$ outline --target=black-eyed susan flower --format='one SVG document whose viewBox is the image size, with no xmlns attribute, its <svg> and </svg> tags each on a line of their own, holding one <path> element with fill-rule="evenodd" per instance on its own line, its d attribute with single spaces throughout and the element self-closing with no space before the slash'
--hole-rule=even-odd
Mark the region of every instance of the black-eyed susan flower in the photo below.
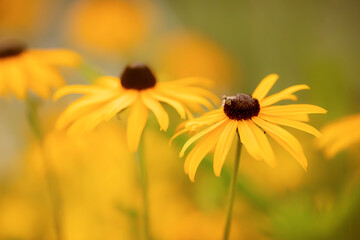
<svg viewBox="0 0 360 240">
<path fill-rule="evenodd" d="M 191 78 L 183 79 L 167 82 L 158 82 L 152 72 L 146 65 L 140 64 L 134 64 L 126 67 L 120 78 L 109 76 L 99 78 L 94 85 L 74 85 L 66 86 L 58 90 L 54 95 L 55 100 L 65 95 L 73 93 L 84 94 L 84 96 L 70 105 L 60 117 L 57 122 L 56 126 L 58 129 L 67 130 L 70 135 L 76 135 L 88 132 L 92 130 L 99 124 L 110 119 L 115 115 L 125 109 L 130 107 L 130 111 L 127 123 L 127 138 L 129 147 L 131 152 L 136 152 L 138 147 L 142 132 L 148 119 L 148 110 L 153 112 L 160 126 L 160 129 L 166 131 L 169 125 L 169 117 L 161 103 L 166 103 L 174 108 L 179 114 L 183 118 L 191 115 L 190 109 L 198 109 L 204 106 L 210 109 L 213 107 L 209 100 L 217 101 L 216 96 L 198 85 L 206 85 L 210 82 L 206 79 L 196 78 Z"/>
<path fill-rule="evenodd" d="M 42 98 L 46 98 L 50 97 L 52 88 L 57 88 L 63 85 L 64 81 L 56 68 L 60 66 L 75 66 L 80 62 L 80 57 L 72 51 L 60 49 L 45 50 L 39 49 L 28 49 L 24 43 L 14 40 L 8 40 L 0 42 L 0 96 L 6 96 L 13 93 L 18 99 L 25 99 L 29 89 Z"/>
<path fill-rule="evenodd" d="M 319 146 L 324 149 L 326 156 L 330 158 L 334 156 L 341 151 L 347 148 L 352 146 L 359 145 L 360 141 L 360 114 L 353 114 L 355 115 L 348 116 L 327 125 L 321 130 L 323 137 L 319 141 Z"/>
<path fill-rule="evenodd" d="M 318 137 L 320 136 L 319 131 L 304 122 L 308 120 L 308 114 L 315 113 L 326 113 L 326 110 L 320 107 L 308 104 L 272 105 L 284 99 L 296 100 L 295 92 L 304 89 L 309 89 L 308 85 L 295 85 L 275 94 L 266 97 L 266 96 L 279 77 L 275 74 L 271 74 L 264 78 L 255 90 L 252 95 L 246 94 L 237 94 L 234 96 L 223 96 L 223 106 L 219 109 L 209 112 L 198 118 L 192 119 L 184 124 L 184 129 L 180 130 L 175 136 L 188 131 L 196 131 L 205 128 L 189 139 L 182 148 L 180 155 L 182 157 L 190 146 L 198 140 L 201 139 L 197 145 L 190 151 L 185 160 L 185 171 L 193 182 L 197 168 L 204 157 L 215 147 L 213 166 L 216 177 L 220 175 L 222 167 L 232 144 L 234 136 L 238 132 L 241 142 L 252 157 L 258 160 L 263 160 L 273 167 L 276 163 L 274 154 L 267 137 L 267 135 L 274 139 L 298 161 L 305 170 L 307 169 L 307 161 L 300 143 L 295 137 L 286 130 L 279 126 L 280 125 L 291 127 L 304 131 Z"/>
</svg>

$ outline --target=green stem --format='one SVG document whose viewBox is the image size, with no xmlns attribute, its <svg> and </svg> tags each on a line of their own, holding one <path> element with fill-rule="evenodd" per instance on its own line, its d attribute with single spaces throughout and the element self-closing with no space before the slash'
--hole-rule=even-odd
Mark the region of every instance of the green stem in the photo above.
<svg viewBox="0 0 360 240">
<path fill-rule="evenodd" d="M 148 190 L 147 175 L 145 158 L 143 157 L 145 156 L 144 151 L 144 147 L 142 142 L 140 142 L 138 150 L 135 155 L 136 158 L 139 166 L 139 175 L 141 187 L 142 195 L 142 224 L 143 226 L 142 239 L 146 240 L 150 240 L 151 239 L 149 229 L 149 209 Z"/>
<path fill-rule="evenodd" d="M 27 117 L 29 125 L 33 133 L 38 141 L 40 145 L 40 149 L 42 156 L 43 163 L 45 174 L 46 183 L 50 197 L 51 198 L 55 232 L 56 238 L 58 240 L 62 240 L 61 223 L 61 212 L 62 206 L 60 196 L 60 192 L 58 183 L 49 163 L 44 150 L 44 135 L 43 131 L 41 127 L 40 120 L 38 116 L 38 108 L 39 102 L 31 98 L 27 98 Z"/>
<path fill-rule="evenodd" d="M 234 201 L 236 193 L 236 186 L 238 171 L 240 162 L 241 150 L 242 145 L 240 139 L 239 133 L 237 133 L 238 137 L 238 141 L 236 153 L 234 169 L 233 175 L 231 180 L 229 197 L 228 210 L 227 208 L 226 221 L 225 226 L 223 239 L 227 240 L 229 239 L 231 226 L 232 216 Z"/>
</svg>

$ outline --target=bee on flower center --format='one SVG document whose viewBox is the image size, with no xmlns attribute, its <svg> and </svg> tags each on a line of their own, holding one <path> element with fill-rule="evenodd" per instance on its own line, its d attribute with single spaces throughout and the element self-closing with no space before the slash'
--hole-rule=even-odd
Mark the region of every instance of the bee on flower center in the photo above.
<svg viewBox="0 0 360 240">
<path fill-rule="evenodd" d="M 240 120 L 246 120 L 258 115 L 260 110 L 260 105 L 258 100 L 254 98 L 253 99 L 251 95 L 240 93 L 242 94 L 237 94 L 234 96 L 223 96 L 222 99 L 222 104 L 224 112 L 229 119 Z"/>
<path fill-rule="evenodd" d="M 11 57 L 16 56 L 20 54 L 24 51 L 26 50 L 26 45 L 23 43 L 19 41 L 15 40 L 8 40 L 0 42 L 0 59 L 3 58 Z"/>
<path fill-rule="evenodd" d="M 134 89 L 141 90 L 150 88 L 154 87 L 156 83 L 156 79 L 149 67 L 141 63 L 135 63 L 137 64 L 128 65 L 123 72 L 120 77 L 122 86 L 127 89 Z"/>
</svg>

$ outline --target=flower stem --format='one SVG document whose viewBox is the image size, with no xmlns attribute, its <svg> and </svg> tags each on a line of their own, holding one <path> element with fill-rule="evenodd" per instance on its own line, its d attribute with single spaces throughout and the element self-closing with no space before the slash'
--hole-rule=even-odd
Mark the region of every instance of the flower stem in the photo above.
<svg viewBox="0 0 360 240">
<path fill-rule="evenodd" d="M 56 177 L 55 177 L 47 158 L 44 149 L 44 134 L 40 122 L 38 115 L 38 108 L 39 102 L 32 98 L 28 98 L 26 104 L 27 102 L 27 117 L 29 125 L 33 133 L 38 141 L 40 145 L 40 152 L 42 157 L 45 176 L 46 184 L 48 189 L 48 193 L 51 199 L 52 208 L 54 221 L 55 235 L 57 240 L 62 240 L 61 223 L 61 203 L 59 186 Z"/>
<path fill-rule="evenodd" d="M 144 151 L 144 145 L 142 141 L 141 141 L 139 145 L 139 147 L 135 155 L 136 158 L 139 166 L 139 175 L 142 194 L 142 222 L 143 228 L 142 237 L 141 239 L 147 240 L 151 240 L 149 229 L 149 209 L 148 190 L 147 175 L 146 166 L 146 162 L 144 156 L 145 156 Z"/>
<path fill-rule="evenodd" d="M 226 217 L 226 221 L 225 226 L 223 240 L 229 240 L 231 225 L 233 208 L 236 190 L 236 186 L 238 171 L 240 162 L 241 150 L 242 145 L 240 139 L 239 133 L 237 131 L 238 139 L 235 160 L 233 176 L 232 177 L 230 187 L 229 200 L 227 212 Z"/>
</svg>

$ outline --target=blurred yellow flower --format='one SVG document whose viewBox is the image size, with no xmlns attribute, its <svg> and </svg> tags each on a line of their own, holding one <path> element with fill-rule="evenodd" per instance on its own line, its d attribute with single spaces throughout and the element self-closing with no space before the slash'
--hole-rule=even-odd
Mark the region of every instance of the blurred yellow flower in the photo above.
<svg viewBox="0 0 360 240">
<path fill-rule="evenodd" d="M 354 145 L 358 145 L 360 142 L 360 114 L 353 114 L 355 115 L 348 116 L 327 125 L 321 130 L 323 137 L 319 141 L 319 146 L 324 149 L 325 153 L 327 157 L 333 157 L 339 152 L 345 149 Z"/>
<path fill-rule="evenodd" d="M 180 78 L 192 76 L 202 76 L 214 80 L 224 86 L 228 85 L 234 74 L 234 62 L 231 58 L 219 45 L 200 35 L 189 32 L 176 32 L 165 37 L 165 38 L 161 43 L 161 45 L 156 53 L 159 66 L 163 67 L 164 71 L 174 78 Z M 183 64 L 179 64 L 180 61 Z"/>
<path fill-rule="evenodd" d="M 96 50 L 100 52 L 126 51 L 132 49 L 144 39 L 148 30 L 150 22 L 147 15 L 151 12 L 145 10 L 144 8 L 146 4 L 137 4 L 131 1 L 107 0 L 103 1 L 93 0 L 91 1 L 80 1 L 74 5 L 69 17 L 67 27 L 70 40 L 75 43 L 92 51 Z"/>
<path fill-rule="evenodd" d="M 19 99 L 25 99 L 27 95 L 27 90 L 30 89 L 42 98 L 46 98 L 50 97 L 52 88 L 58 88 L 64 84 L 64 80 L 58 72 L 56 68 L 60 66 L 75 66 L 80 62 L 80 57 L 72 51 L 60 49 L 45 50 L 39 49 L 28 49 L 24 43 L 13 40 L 9 40 L 0 42 L 0 96 L 8 96 L 10 93 L 15 95 Z"/>
<path fill-rule="evenodd" d="M 38 29 L 41 25 L 46 24 L 46 21 L 38 21 L 43 17 L 46 12 L 44 10 L 48 7 L 48 2 L 44 0 L 31 0 L 33 1 L 25 0 L 0 0 L 0 27 L 1 31 L 12 32 L 18 30 L 25 31 L 29 31 L 33 32 Z M 49 11 L 49 7 L 47 10 Z"/>
<path fill-rule="evenodd" d="M 37 229 L 39 214 L 29 200 L 24 198 L 24 196 L 16 196 L 16 194 L 10 194 L 0 199 L 0 239 L 31 239 L 35 237 L 37 233 L 38 229 Z"/>
<path fill-rule="evenodd" d="M 197 130 L 205 126 L 209 127 L 190 138 L 183 147 L 180 153 L 180 158 L 184 155 L 186 150 L 196 141 L 202 137 L 205 136 L 190 152 L 185 161 L 185 171 L 193 182 L 197 168 L 201 161 L 210 150 L 216 146 L 215 150 L 213 167 L 216 176 L 220 176 L 221 170 L 232 143 L 236 130 L 240 136 L 240 139 L 251 156 L 259 160 L 263 160 L 271 166 L 275 165 L 275 157 L 273 151 L 265 134 L 267 134 L 277 142 L 297 160 L 306 171 L 307 167 L 307 160 L 299 142 L 294 136 L 284 129 L 277 125 L 282 125 L 292 127 L 304 131 L 318 137 L 321 135 L 314 127 L 302 122 L 307 120 L 310 113 L 326 113 L 326 110 L 317 106 L 305 104 L 296 104 L 281 106 L 270 106 L 273 104 L 285 99 L 297 100 L 297 97 L 292 93 L 301 90 L 310 88 L 306 85 L 296 85 L 288 88 L 280 92 L 267 97 L 266 96 L 279 77 L 275 74 L 271 74 L 264 78 L 255 90 L 252 95 L 244 94 L 238 94 L 234 96 L 223 96 L 223 108 L 209 112 L 198 118 L 193 119 L 186 122 L 184 129 L 180 130 L 175 136 L 185 132 Z"/>
<path fill-rule="evenodd" d="M 198 86 L 210 83 L 207 79 L 195 78 L 180 79 L 175 81 L 158 83 L 152 72 L 146 65 L 140 64 L 134 64 L 126 67 L 120 78 L 109 76 L 99 78 L 96 85 L 89 86 L 79 85 L 66 86 L 58 90 L 54 95 L 55 100 L 65 95 L 73 93 L 82 94 L 86 94 L 82 98 L 71 104 L 60 117 L 56 126 L 59 129 L 67 129 L 70 135 L 75 135 L 91 131 L 100 123 L 108 120 L 121 111 L 129 107 L 131 108 L 129 118 L 127 124 L 127 134 L 128 144 L 131 152 L 136 152 L 138 147 L 139 142 L 148 117 L 148 110 L 152 111 L 160 125 L 160 129 L 166 131 L 169 124 L 169 117 L 160 102 L 166 103 L 173 107 L 180 115 L 183 119 L 187 116 L 192 117 L 189 107 L 201 108 L 202 105 L 210 109 L 213 107 L 209 99 L 217 102 L 217 97 L 210 92 Z"/>
<path fill-rule="evenodd" d="M 127 149 L 124 131 L 119 124 L 109 123 L 101 125 L 90 133 L 76 138 L 68 138 L 64 132 L 52 130 L 45 135 L 42 147 L 37 142 L 33 142 L 26 153 L 26 162 L 27 172 L 33 181 L 43 184 L 45 174 L 44 161 L 47 161 L 58 181 L 63 204 L 61 210 L 62 215 L 61 224 L 64 238 L 81 240 L 94 239 L 131 239 L 130 234 L 133 220 L 126 211 L 128 208 L 136 213 L 140 197 L 138 193 L 136 179 L 136 166 L 134 161 L 125 161 L 133 157 Z M 43 229 L 42 232 L 52 228 L 51 224 Z M 47 216 L 46 221 L 51 222 L 51 216 Z M 99 141 L 99 139 L 106 139 L 106 141 Z"/>
</svg>

